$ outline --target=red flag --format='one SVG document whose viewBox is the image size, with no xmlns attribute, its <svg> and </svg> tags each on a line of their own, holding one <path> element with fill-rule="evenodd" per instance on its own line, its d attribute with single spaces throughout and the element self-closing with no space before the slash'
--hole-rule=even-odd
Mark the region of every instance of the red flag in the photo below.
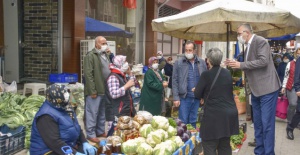
<svg viewBox="0 0 300 155">
<path fill-rule="evenodd" d="M 123 0 L 123 6 L 130 9 L 135 9 L 136 7 L 136 0 Z"/>
<path fill-rule="evenodd" d="M 196 45 L 197 44 L 201 44 L 202 46 L 203 42 L 204 41 L 199 40 L 201 41 L 194 41 Z"/>
</svg>

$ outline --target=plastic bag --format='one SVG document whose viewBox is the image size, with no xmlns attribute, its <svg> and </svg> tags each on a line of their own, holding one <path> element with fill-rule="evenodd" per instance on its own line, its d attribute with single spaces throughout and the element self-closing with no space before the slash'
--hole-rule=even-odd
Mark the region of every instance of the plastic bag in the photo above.
<svg viewBox="0 0 300 155">
<path fill-rule="evenodd" d="M 16 81 L 14 81 L 9 85 L 5 83 L 3 83 L 4 85 L 4 91 L 7 92 L 17 93 L 17 85 Z"/>
</svg>

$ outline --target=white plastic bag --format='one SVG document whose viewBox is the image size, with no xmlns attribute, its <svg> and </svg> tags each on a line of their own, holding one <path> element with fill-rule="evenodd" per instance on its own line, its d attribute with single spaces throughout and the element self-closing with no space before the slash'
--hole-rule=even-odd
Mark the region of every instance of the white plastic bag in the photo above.
<svg viewBox="0 0 300 155">
<path fill-rule="evenodd" d="M 17 85 L 16 81 L 14 81 L 9 85 L 5 83 L 4 84 L 4 91 L 7 92 L 17 93 Z"/>
</svg>

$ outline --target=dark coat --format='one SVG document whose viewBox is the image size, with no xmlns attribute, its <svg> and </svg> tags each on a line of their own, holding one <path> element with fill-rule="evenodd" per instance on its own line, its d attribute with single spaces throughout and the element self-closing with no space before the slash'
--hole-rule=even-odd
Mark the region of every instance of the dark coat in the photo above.
<svg viewBox="0 0 300 155">
<path fill-rule="evenodd" d="M 163 94 L 164 88 L 161 81 L 158 78 L 155 73 L 152 69 L 148 69 L 144 76 L 144 83 L 141 92 L 141 96 L 139 109 L 142 110 L 148 111 L 149 112 L 153 115 L 161 115 L 162 109 L 162 102 L 164 97 Z M 160 71 L 159 74 L 163 77 Z"/>
<path fill-rule="evenodd" d="M 215 77 L 220 66 L 214 66 L 211 70 L 203 72 L 197 85 L 194 92 L 195 98 L 202 99 L 202 97 L 205 101 L 204 115 L 202 120 L 200 129 L 201 133 L 201 138 L 204 140 L 213 140 L 232 136 L 230 135 L 234 135 L 239 134 L 239 128 L 238 113 L 235 102 L 233 97 L 233 93 L 232 78 L 229 70 L 222 68 L 218 77 L 213 87 L 207 100 L 206 99 L 213 81 Z"/>
</svg>

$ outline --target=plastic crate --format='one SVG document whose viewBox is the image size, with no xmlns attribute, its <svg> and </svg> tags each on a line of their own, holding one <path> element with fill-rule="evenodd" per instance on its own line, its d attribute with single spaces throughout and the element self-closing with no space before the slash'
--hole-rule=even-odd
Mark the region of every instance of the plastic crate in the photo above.
<svg viewBox="0 0 300 155">
<path fill-rule="evenodd" d="M 49 82 L 54 83 L 67 83 L 78 82 L 78 74 L 76 73 L 62 73 L 60 74 L 50 74 L 49 77 Z"/>
<path fill-rule="evenodd" d="M 20 151 L 24 149 L 25 141 L 25 128 L 24 126 L 20 126 L 12 131 L 7 125 L 2 125 L 4 126 L 0 126 L 0 130 L 2 134 L 12 133 L 11 134 L 11 136 L 3 135 L 5 136 L 0 136 L 0 155 L 10 155 Z"/>
</svg>

